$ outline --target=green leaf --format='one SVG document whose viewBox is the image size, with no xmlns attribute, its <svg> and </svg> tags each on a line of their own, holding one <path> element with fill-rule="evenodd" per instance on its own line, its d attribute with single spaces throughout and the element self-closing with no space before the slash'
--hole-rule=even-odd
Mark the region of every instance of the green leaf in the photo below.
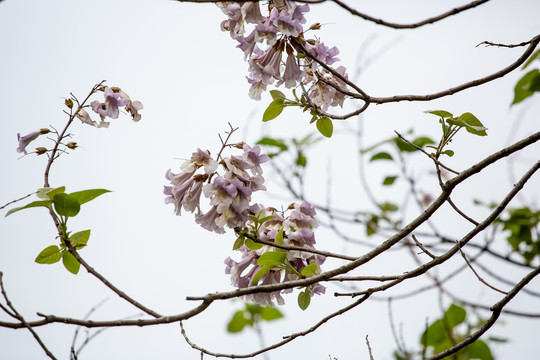
<svg viewBox="0 0 540 360">
<path fill-rule="evenodd" d="M 320 133 L 324 136 L 328 138 L 332 137 L 333 129 L 333 125 L 331 120 L 327 117 L 321 117 L 316 121 L 316 126 Z"/>
<path fill-rule="evenodd" d="M 457 305 L 453 304 L 451 304 L 447 311 L 446 311 L 444 316 L 445 316 L 447 323 L 450 328 L 452 328 L 460 324 L 465 321 L 466 315 L 466 310 L 463 308 Z"/>
<path fill-rule="evenodd" d="M 262 248 L 263 246 L 262 244 L 254 242 L 254 241 L 246 237 L 244 245 L 249 249 L 252 250 L 257 250 Z"/>
<path fill-rule="evenodd" d="M 273 99 L 273 100 L 282 99 L 286 99 L 285 95 L 280 91 L 278 90 L 271 90 L 270 93 Z"/>
<path fill-rule="evenodd" d="M 425 111 L 425 113 L 433 114 L 434 115 L 444 118 L 452 118 L 453 116 L 452 114 L 446 111 L 442 110 L 436 110 L 434 111 Z"/>
<path fill-rule="evenodd" d="M 313 263 L 308 265 L 301 270 L 301 275 L 306 276 L 310 276 L 316 273 L 318 269 L 318 265 Z"/>
<path fill-rule="evenodd" d="M 281 245 L 283 242 L 283 235 L 284 229 L 285 228 L 281 227 L 276 236 L 274 241 L 275 241 L 276 244 Z"/>
<path fill-rule="evenodd" d="M 38 256 L 36 257 L 35 262 L 41 264 L 52 264 L 58 262 L 62 256 L 58 246 L 54 245 L 51 245 L 40 252 Z"/>
<path fill-rule="evenodd" d="M 454 155 L 454 151 L 450 150 L 446 150 L 443 152 L 441 153 L 444 154 L 450 157 L 452 157 Z"/>
<path fill-rule="evenodd" d="M 73 197 L 78 201 L 79 205 L 81 205 L 92 200 L 101 195 L 105 193 L 110 192 L 110 190 L 104 189 L 88 189 L 90 190 L 86 190 L 70 193 L 72 194 L 68 194 Z"/>
<path fill-rule="evenodd" d="M 37 201 L 33 202 L 21 207 L 11 209 L 6 213 L 6 217 L 14 213 L 24 209 L 36 207 L 43 207 L 48 208 L 52 205 L 52 200 L 47 200 L 43 201 Z"/>
<path fill-rule="evenodd" d="M 259 224 L 263 224 L 267 221 L 272 219 L 276 217 L 274 215 L 270 215 L 259 219 Z"/>
<path fill-rule="evenodd" d="M 258 281 L 268 272 L 274 267 L 272 266 L 263 266 L 262 268 L 257 271 L 252 280 L 251 285 L 253 286 L 257 285 Z"/>
<path fill-rule="evenodd" d="M 236 333 L 242 331 L 245 326 L 247 322 L 243 310 L 240 310 L 235 313 L 230 321 L 227 326 L 227 331 L 232 333 Z"/>
<path fill-rule="evenodd" d="M 399 208 L 398 206 L 394 204 L 389 202 L 387 202 L 379 204 L 379 208 L 384 212 L 394 212 L 398 210 Z"/>
<path fill-rule="evenodd" d="M 398 137 L 397 136 L 394 140 L 395 143 L 400 151 L 405 152 L 413 152 L 418 150 L 415 147 Z"/>
<path fill-rule="evenodd" d="M 385 152 L 379 152 L 371 157 L 369 161 L 372 162 L 372 161 L 383 160 L 393 160 L 392 156 L 389 153 Z"/>
<path fill-rule="evenodd" d="M 429 326 L 426 330 L 421 337 L 421 344 L 427 346 L 434 346 L 438 345 L 442 343 L 446 340 L 447 336 L 446 330 L 443 321 L 439 319 Z"/>
<path fill-rule="evenodd" d="M 233 246 L 233 249 L 231 250 L 236 250 L 243 246 L 246 239 L 244 235 L 242 235 L 237 238 Z"/>
<path fill-rule="evenodd" d="M 287 255 L 285 252 L 264 252 L 259 258 L 257 262 L 257 265 L 262 266 L 270 266 L 274 267 L 275 266 L 282 265 L 286 259 Z"/>
<path fill-rule="evenodd" d="M 464 351 L 466 351 L 469 359 L 490 360 L 494 360 L 490 350 L 488 346 L 484 341 L 480 340 L 476 340 L 476 341 L 466 347 L 465 347 Z"/>
<path fill-rule="evenodd" d="M 460 126 L 465 126 L 466 130 L 470 133 L 480 136 L 487 136 L 486 129 L 482 124 L 473 114 L 469 113 L 465 113 L 461 115 L 456 119 L 448 119 L 448 123 Z"/>
<path fill-rule="evenodd" d="M 296 165 L 303 167 L 305 167 L 307 163 L 307 159 L 305 155 L 301 152 L 298 152 L 298 156 L 296 161 Z"/>
<path fill-rule="evenodd" d="M 86 246 L 90 236 L 90 230 L 84 230 L 71 235 L 69 239 L 72 245 L 77 249 L 79 249 L 85 246 Z"/>
<path fill-rule="evenodd" d="M 260 310 L 260 314 L 262 319 L 266 321 L 270 321 L 278 319 L 283 317 L 283 314 L 276 308 L 272 308 L 269 306 L 265 306 L 267 307 L 261 307 Z"/>
<path fill-rule="evenodd" d="M 270 104 L 263 114 L 263 122 L 266 122 L 271 120 L 275 118 L 280 115 L 284 108 L 285 107 L 283 98 L 278 98 L 270 103 Z"/>
<path fill-rule="evenodd" d="M 43 200 L 53 200 L 46 194 L 54 189 L 50 187 L 44 187 L 46 188 L 42 188 L 38 189 L 36 193 L 37 197 Z"/>
<path fill-rule="evenodd" d="M 523 69 L 524 69 L 530 65 L 533 61 L 540 57 L 540 49 L 538 50 L 532 54 L 529 58 L 525 63 L 522 68 Z"/>
<path fill-rule="evenodd" d="M 64 265 L 67 270 L 74 274 L 78 273 L 80 268 L 80 264 L 76 258 L 69 252 L 65 251 L 62 255 L 62 260 Z"/>
<path fill-rule="evenodd" d="M 283 140 L 278 139 L 274 139 L 266 137 L 261 138 L 256 144 L 260 145 L 271 146 L 279 148 L 282 152 L 288 150 L 288 146 L 283 142 Z"/>
<path fill-rule="evenodd" d="M 299 307 L 303 310 L 306 310 L 310 304 L 311 298 L 310 294 L 306 291 L 307 292 L 300 292 L 298 296 L 298 303 Z"/>
<path fill-rule="evenodd" d="M 387 176 L 383 181 L 383 183 L 382 184 L 386 186 L 392 185 L 398 177 L 399 176 Z"/>
<path fill-rule="evenodd" d="M 435 144 L 435 143 L 432 139 L 427 137 L 421 136 L 422 137 L 417 137 L 416 139 L 412 141 L 413 144 L 421 148 L 422 148 L 426 145 L 431 144 Z"/>
<path fill-rule="evenodd" d="M 539 81 L 540 73 L 539 69 L 534 69 L 529 72 L 522 77 L 516 84 L 514 91 L 514 99 L 512 105 L 518 103 L 522 101 L 533 94 L 536 90 L 535 89 L 535 85 Z"/>
<path fill-rule="evenodd" d="M 73 196 L 69 194 L 63 193 L 56 193 L 53 200 L 55 209 L 58 214 L 63 216 L 74 217 L 79 213 L 80 209 L 80 205 L 77 199 Z"/>
<path fill-rule="evenodd" d="M 44 194 L 50 199 L 53 200 L 55 195 L 60 193 L 64 193 L 65 191 L 65 186 L 60 187 L 56 188 L 55 188 Z"/>
</svg>

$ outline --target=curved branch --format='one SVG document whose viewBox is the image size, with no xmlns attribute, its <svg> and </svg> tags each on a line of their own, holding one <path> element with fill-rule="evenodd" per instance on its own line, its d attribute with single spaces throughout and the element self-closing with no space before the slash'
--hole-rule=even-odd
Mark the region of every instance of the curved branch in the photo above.
<svg viewBox="0 0 540 360">
<path fill-rule="evenodd" d="M 409 101 L 430 101 L 439 98 L 452 95 L 461 91 L 484 84 L 506 75 L 514 70 L 524 63 L 533 52 L 540 41 L 540 34 L 531 39 L 529 45 L 523 54 L 514 62 L 508 66 L 490 75 L 474 80 L 465 83 L 436 93 L 424 95 L 398 95 L 390 97 L 370 97 L 364 100 L 379 104 L 392 102 Z"/>
<path fill-rule="evenodd" d="M 437 360 L 442 359 L 449 355 L 453 354 L 475 341 L 489 329 L 497 320 L 500 315 L 502 310 L 520 291 L 524 286 L 540 273 L 540 266 L 538 266 L 518 283 L 506 296 L 493 306 L 490 309 L 493 313 L 491 317 L 486 321 L 486 323 L 475 332 L 457 344 L 434 356 L 427 359 L 428 360 Z"/>
<path fill-rule="evenodd" d="M 270 292 L 299 287 L 305 287 L 320 281 L 326 281 L 335 276 L 346 273 L 368 262 L 395 245 L 428 219 L 444 204 L 454 188 L 462 182 L 497 161 L 535 142 L 540 140 L 540 131 L 526 138 L 487 157 L 478 163 L 463 171 L 459 175 L 448 181 L 442 187 L 442 192 L 426 210 L 399 231 L 375 248 L 347 264 L 329 271 L 307 278 L 283 283 L 238 289 L 233 291 L 212 293 L 202 296 L 193 296 L 185 298 L 189 300 L 204 300 L 208 301 L 228 299 L 256 293 Z M 491 214 L 460 241 L 459 246 L 463 246 L 481 231 L 485 229 L 500 213 L 512 198 L 519 192 L 526 182 L 540 167 L 540 160 L 526 173 Z M 458 251 L 458 245 L 455 245 L 445 254 L 415 270 L 402 276 L 401 280 L 396 280 L 384 288 L 390 287 L 410 277 L 421 275 L 431 268 L 446 260 Z"/>
<path fill-rule="evenodd" d="M 298 337 L 308 335 L 316 330 L 325 323 L 333 318 L 338 316 L 350 310 L 359 305 L 369 298 L 370 294 L 363 295 L 363 297 L 347 306 L 333 313 L 329 314 L 307 330 L 289 335 L 284 337 L 284 340 L 249 354 L 229 354 L 215 353 L 207 350 L 195 344 L 188 338 L 182 323 L 180 321 L 181 333 L 188 344 L 193 348 L 205 354 L 216 357 L 241 358 L 250 358 L 273 349 L 278 348 L 292 341 Z"/>
<path fill-rule="evenodd" d="M 396 29 L 411 29 L 418 28 L 422 26 L 435 23 L 446 18 L 467 10 L 478 6 L 489 1 L 490 0 L 477 0 L 465 5 L 458 7 L 452 9 L 446 12 L 441 14 L 415 23 L 405 24 L 399 24 L 390 22 L 380 19 L 371 16 L 360 12 L 352 8 L 340 0 L 331 0 L 336 4 L 346 10 L 350 12 L 351 14 L 380 25 Z"/>
<path fill-rule="evenodd" d="M 54 323 L 59 323 L 82 326 L 87 328 L 104 327 L 113 327 L 136 326 L 141 327 L 155 325 L 172 323 L 188 319 L 200 313 L 210 306 L 212 301 L 203 301 L 200 305 L 190 310 L 180 314 L 149 319 L 119 320 L 99 321 L 75 319 L 76 318 L 61 317 L 53 315 L 47 315 L 40 313 L 36 314 L 44 318 L 41 320 L 27 323 L 31 327 L 36 327 Z M 16 329 L 24 327 L 21 323 L 0 322 L 0 327 Z"/>
</svg>

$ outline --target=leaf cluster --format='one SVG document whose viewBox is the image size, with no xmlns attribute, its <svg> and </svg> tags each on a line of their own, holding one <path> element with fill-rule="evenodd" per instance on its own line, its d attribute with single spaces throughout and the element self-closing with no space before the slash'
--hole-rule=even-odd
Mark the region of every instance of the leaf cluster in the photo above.
<svg viewBox="0 0 540 360">
<path fill-rule="evenodd" d="M 331 119 L 326 116 L 321 115 L 316 107 L 315 107 L 306 100 L 304 94 L 299 98 L 293 89 L 293 93 L 295 100 L 289 100 L 280 90 L 272 90 L 270 93 L 273 99 L 263 114 L 263 123 L 274 119 L 280 115 L 285 107 L 290 106 L 294 106 L 301 107 L 304 112 L 310 111 L 311 117 L 310 124 L 315 122 L 317 130 L 325 137 L 330 138 L 333 133 L 333 124 Z"/>
<path fill-rule="evenodd" d="M 92 189 L 69 193 L 65 193 L 65 186 L 55 188 L 42 188 L 37 190 L 37 195 L 41 200 L 32 202 L 23 206 L 11 209 L 6 213 L 6 217 L 21 210 L 38 207 L 46 207 L 54 218 L 58 228 L 60 242 L 60 246 L 54 245 L 48 246 L 39 253 L 35 260 L 36 263 L 45 264 L 52 264 L 57 262 L 61 259 L 66 269 L 72 273 L 77 274 L 80 268 L 80 263 L 70 251 L 67 244 L 71 244 L 77 251 L 86 246 L 90 236 L 90 230 L 85 230 L 72 234 L 68 231 L 67 226 L 68 218 L 77 216 L 80 211 L 82 205 L 109 191 L 105 189 Z"/>
</svg>

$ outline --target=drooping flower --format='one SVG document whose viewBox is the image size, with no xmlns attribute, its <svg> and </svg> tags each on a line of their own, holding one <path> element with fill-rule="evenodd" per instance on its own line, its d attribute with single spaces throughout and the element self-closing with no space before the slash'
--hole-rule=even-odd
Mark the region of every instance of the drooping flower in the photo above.
<svg viewBox="0 0 540 360">
<path fill-rule="evenodd" d="M 242 156 L 250 165 L 249 170 L 250 168 L 254 175 L 257 174 L 262 175 L 263 171 L 260 165 L 261 164 L 268 161 L 269 157 L 265 154 L 261 154 L 261 148 L 257 145 L 253 147 L 249 146 L 250 145 L 244 143 L 243 148 L 244 152 Z"/>
<path fill-rule="evenodd" d="M 213 231 L 219 234 L 225 233 L 224 228 L 217 225 L 215 220 L 221 215 L 217 211 L 216 206 L 213 206 L 207 213 L 203 214 L 196 214 L 196 223 L 200 224 L 203 228 L 209 231 Z"/>
<path fill-rule="evenodd" d="M 19 145 L 16 150 L 19 154 L 20 153 L 24 152 L 24 154 L 27 154 L 26 147 L 27 146 L 33 141 L 39 137 L 39 135 L 41 135 L 40 131 L 35 131 L 21 137 L 19 132 L 17 135 Z"/>
<path fill-rule="evenodd" d="M 293 19 L 289 13 L 285 9 L 280 11 L 275 7 L 271 11 L 269 16 L 268 21 L 272 24 L 278 29 L 280 33 L 287 36 L 298 37 L 303 30 L 302 26 L 298 20 Z"/>
<path fill-rule="evenodd" d="M 289 44 L 287 47 L 287 57 L 285 65 L 285 70 L 283 74 L 282 79 L 278 84 L 278 86 L 284 83 L 287 88 L 294 88 L 299 83 L 301 83 L 304 76 L 304 71 L 301 70 L 298 64 L 297 59 L 294 55 L 292 47 Z"/>
<path fill-rule="evenodd" d="M 92 120 L 90 116 L 86 110 L 81 108 L 77 113 L 76 115 L 81 121 L 81 122 L 92 126 L 97 127 L 97 123 L 96 122 Z"/>
<path fill-rule="evenodd" d="M 26 148 L 30 143 L 36 139 L 41 135 L 46 134 L 50 132 L 50 130 L 46 128 L 43 128 L 38 131 L 35 131 L 21 137 L 19 132 L 17 135 L 19 145 L 16 150 L 18 153 L 22 153 L 27 154 Z"/>
<path fill-rule="evenodd" d="M 225 272 L 231 276 L 231 283 L 239 288 L 257 285 L 266 285 L 283 283 L 299 279 L 301 271 L 307 266 L 315 263 L 318 267 L 314 274 L 320 273 L 320 266 L 325 262 L 325 257 L 308 251 L 290 250 L 286 252 L 286 266 L 275 266 L 257 280 L 257 284 L 254 283 L 255 276 L 261 268 L 257 263 L 260 256 L 269 251 L 274 251 L 273 247 L 266 245 L 257 250 L 253 250 L 244 245 L 236 250 L 242 253 L 242 259 L 238 263 L 229 257 L 225 261 L 227 266 Z M 250 207 L 250 212 L 261 217 L 274 216 L 259 226 L 257 236 L 261 241 L 276 242 L 277 235 L 281 232 L 281 243 L 285 245 L 291 245 L 308 249 L 314 249 L 315 240 L 313 230 L 318 224 L 315 218 L 315 208 L 309 203 L 305 201 L 300 203 L 295 203 L 288 208 L 292 210 L 288 218 L 274 209 L 268 208 L 264 209 L 261 205 L 257 204 Z M 282 305 L 284 301 L 281 295 L 292 291 L 292 289 L 284 290 L 247 295 L 245 300 L 255 302 L 263 306 L 275 306 L 274 302 Z M 312 295 L 324 293 L 325 287 L 318 282 L 309 286 L 309 293 Z M 245 225 L 249 228 L 253 220 L 249 219 Z M 260 214 L 263 209 L 264 213 Z"/>
<path fill-rule="evenodd" d="M 118 89 L 118 93 L 120 97 L 121 98 L 127 100 L 127 102 L 125 105 L 125 110 L 131 115 L 134 122 L 136 122 L 140 121 L 141 117 L 141 116 L 138 112 L 138 111 L 143 109 L 143 105 L 140 101 L 136 100 L 137 101 L 132 101 L 130 97 L 123 91 L 120 89 Z"/>
<path fill-rule="evenodd" d="M 102 121 L 106 116 L 114 119 L 118 118 L 119 114 L 119 107 L 127 104 L 128 100 L 121 97 L 119 93 L 115 92 L 110 88 L 106 87 L 104 91 L 105 100 L 103 104 L 96 100 L 91 103 L 91 107 L 93 111 L 100 115 Z"/>
</svg>

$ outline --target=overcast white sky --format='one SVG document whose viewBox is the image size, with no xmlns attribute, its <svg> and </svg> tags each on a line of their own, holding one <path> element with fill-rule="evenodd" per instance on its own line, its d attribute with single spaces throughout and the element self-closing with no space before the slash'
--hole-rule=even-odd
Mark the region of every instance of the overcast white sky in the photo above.
<svg viewBox="0 0 540 360">
<path fill-rule="evenodd" d="M 198 146 L 215 152 L 219 147 L 217 134 L 227 129 L 227 121 L 240 128 L 238 140 L 255 141 L 265 133 L 278 137 L 302 136 L 315 129 L 301 113 L 292 108 L 269 125 L 259 122 L 270 96 L 257 103 L 248 98 L 244 57 L 227 34 L 218 29 L 224 16 L 214 4 L 187 4 L 164 0 L 65 1 L 5 0 L 0 3 L 0 123 L 1 205 L 41 188 L 45 159 L 31 156 L 18 159 L 16 135 L 49 126 L 64 126 L 63 100 L 71 91 L 82 99 L 94 84 L 104 79 L 144 103 L 143 119 L 135 124 L 125 117 L 111 123 L 110 129 L 96 129 L 77 123 L 71 131 L 80 148 L 55 162 L 51 176 L 52 186 L 65 185 L 68 191 L 103 187 L 115 191 L 89 204 L 73 222 L 74 230 L 93 229 L 88 247 L 81 252 L 90 264 L 130 295 L 165 315 L 183 312 L 192 306 L 184 297 L 231 289 L 222 261 L 229 255 L 233 237 L 210 234 L 195 224 L 191 216 L 176 217 L 163 202 L 164 171 L 177 168 Z M 393 31 L 352 17 L 332 4 L 313 6 L 307 21 L 326 24 L 318 35 L 326 44 L 339 46 L 341 62 L 352 76 L 360 65 L 359 85 L 371 95 L 420 94 L 438 91 L 501 69 L 519 56 L 523 49 L 475 47 L 480 42 L 520 43 L 540 33 L 540 2 L 533 0 L 510 1 L 494 0 L 471 11 L 418 30 Z M 43 209 L 31 209 L 0 220 L 0 266 L 11 300 L 28 321 L 36 319 L 35 312 L 80 318 L 103 299 L 110 299 L 94 313 L 95 320 L 136 316 L 138 312 L 117 298 L 83 270 L 75 277 L 58 264 L 47 266 L 32 262 L 41 249 L 54 243 L 55 230 Z M 512 89 L 520 74 L 512 74 L 481 89 L 474 89 L 429 103 L 404 103 L 370 107 L 363 118 L 366 140 L 371 143 L 415 127 L 422 133 L 435 137 L 438 129 L 436 121 L 422 111 L 442 108 L 454 113 L 473 112 L 489 129 L 489 136 L 480 140 L 467 135 L 455 140 L 455 149 L 464 148 L 448 164 L 461 169 L 537 128 L 538 101 L 530 101 L 517 109 L 510 109 Z M 324 326 L 316 333 L 269 354 L 271 359 L 298 357 L 347 360 L 369 358 L 363 338 L 369 334 L 375 359 L 390 359 L 395 345 L 390 336 L 386 302 L 374 302 Z M 80 359 L 200 359 L 200 355 L 185 343 L 176 324 L 142 329 L 112 329 L 92 340 Z M 335 176 L 334 203 L 344 208 L 357 208 L 365 198 L 350 200 L 358 192 L 355 139 L 343 134 L 345 127 L 337 125 L 335 138 L 321 142 L 311 157 L 307 196 L 323 202 L 328 168 Z M 225 334 L 226 319 L 242 304 L 222 302 L 185 325 L 193 340 L 213 351 L 247 353 L 259 347 L 257 337 L 250 331 L 236 336 Z M 398 22 L 413 22 L 466 3 L 462 1 L 350 1 L 355 7 L 371 15 Z M 326 296 L 314 299 L 309 310 L 302 313 L 295 305 L 295 295 L 287 297 L 286 320 L 264 327 L 267 344 L 280 340 L 281 336 L 306 329 L 323 316 L 347 303 L 346 299 L 335 299 L 331 288 Z M 489 334 L 512 337 L 511 343 L 494 348 L 499 358 L 528 358 L 540 350 L 537 338 L 539 327 L 533 321 L 506 318 L 506 326 L 496 326 Z M 404 338 L 415 347 L 426 318 L 435 319 L 439 306 L 431 295 L 431 302 L 404 301 L 393 310 L 397 323 L 403 323 Z M 507 167 L 499 166 L 480 180 L 472 180 L 455 198 L 467 207 L 473 197 L 497 201 L 497 190 L 508 190 L 511 182 Z M 27 331 L 0 329 L 0 358 L 5 359 L 40 359 L 46 357 Z M 51 350 L 62 359 L 67 359 L 75 327 L 57 325 L 37 330 Z M 323 248 L 358 254 L 362 249 L 343 245 L 322 230 L 318 241 Z M 474 300 L 490 304 L 500 298 L 466 276 L 473 284 Z M 538 157 L 538 146 L 515 162 L 517 174 Z M 517 298 L 512 308 L 538 309 L 538 298 Z M 386 169 L 377 167 L 367 175 L 371 184 L 379 183 Z M 533 198 L 540 182 L 537 177 L 527 189 Z M 437 219 L 450 233 L 457 225 Z M 370 271 L 385 269 L 384 263 L 365 270 Z M 540 288 L 538 280 L 530 286 Z"/>
</svg>

